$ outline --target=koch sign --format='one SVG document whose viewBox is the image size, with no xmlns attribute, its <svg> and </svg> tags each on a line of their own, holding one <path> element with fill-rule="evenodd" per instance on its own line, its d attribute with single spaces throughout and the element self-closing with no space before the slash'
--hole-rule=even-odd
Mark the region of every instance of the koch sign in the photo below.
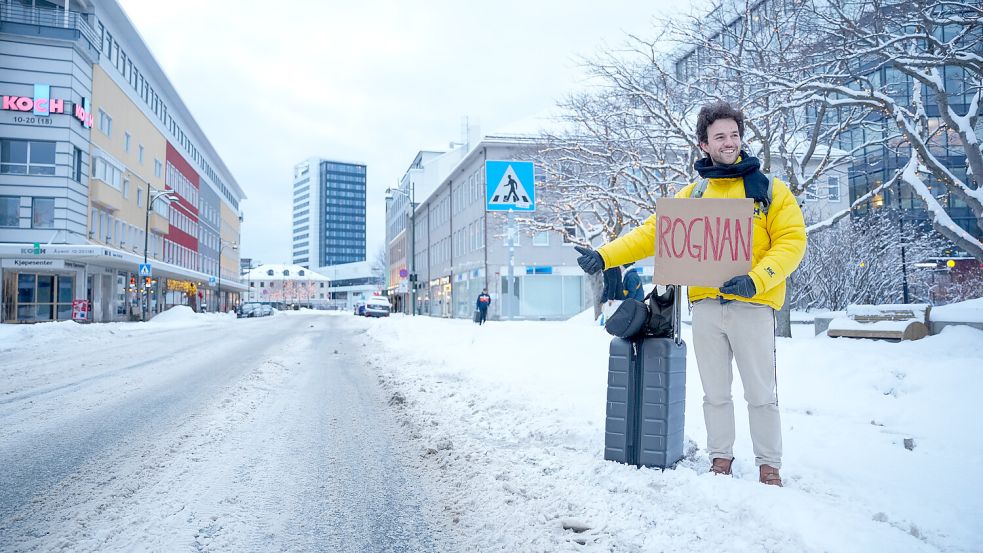
<svg viewBox="0 0 983 553">
<path fill-rule="evenodd" d="M 753 203 L 752 199 L 662 198 L 657 201 L 655 264 L 653 281 L 658 284 L 673 284 L 718 287 L 730 278 L 750 272 L 753 252 Z"/>
<path fill-rule="evenodd" d="M 3 95 L 2 109 L 8 111 L 29 112 L 34 115 L 47 117 L 53 114 L 65 114 L 65 99 L 50 99 L 50 85 L 44 84 L 35 84 L 33 97 Z M 87 128 L 92 128 L 93 118 L 87 97 L 81 101 L 74 104 L 73 115 L 78 120 Z"/>
</svg>

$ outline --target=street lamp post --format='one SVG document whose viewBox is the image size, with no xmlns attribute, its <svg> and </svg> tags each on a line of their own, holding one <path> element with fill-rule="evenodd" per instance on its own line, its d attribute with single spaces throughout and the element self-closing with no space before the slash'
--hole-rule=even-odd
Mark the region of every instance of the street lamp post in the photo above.
<svg viewBox="0 0 983 553">
<path fill-rule="evenodd" d="M 410 238 L 409 271 L 411 302 L 411 313 L 414 317 L 416 313 L 416 296 L 417 276 L 415 270 L 415 210 L 416 206 L 415 199 L 415 183 L 411 180 L 409 186 L 410 191 L 408 197 L 406 192 L 401 189 L 386 189 L 388 194 L 398 193 L 403 195 L 410 200 L 410 212 L 409 216 Z"/>
<path fill-rule="evenodd" d="M 222 272 L 222 251 L 227 246 L 231 246 L 235 252 L 238 248 L 238 244 L 224 241 L 220 241 L 220 244 L 218 260 L 218 273 L 217 284 L 218 302 L 217 300 L 218 310 L 220 313 L 224 312 L 223 305 L 223 298 L 221 290 Z"/>
<path fill-rule="evenodd" d="M 168 201 L 173 200 L 173 192 L 168 190 L 152 193 L 149 181 L 147 184 L 147 201 L 145 214 L 145 218 L 143 264 L 146 265 L 148 260 L 149 222 L 149 216 L 154 202 L 159 199 L 163 198 Z M 143 290 L 142 313 L 141 320 L 147 321 L 147 312 L 149 308 L 150 288 L 144 285 Z"/>
</svg>

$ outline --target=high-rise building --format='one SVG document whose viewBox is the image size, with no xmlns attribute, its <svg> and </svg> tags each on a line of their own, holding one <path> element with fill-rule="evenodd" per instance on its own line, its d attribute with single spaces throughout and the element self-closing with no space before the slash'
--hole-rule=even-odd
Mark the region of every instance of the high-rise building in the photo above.
<svg viewBox="0 0 983 553">
<path fill-rule="evenodd" d="M 295 166 L 293 184 L 293 222 L 292 263 L 308 268 L 317 268 L 366 260 L 366 164 L 311 158 Z"/>
<path fill-rule="evenodd" d="M 0 254 L 0 321 L 21 323 L 80 318 L 99 322 L 140 318 L 179 303 L 212 310 L 230 307 L 247 288 L 239 283 L 240 203 L 246 196 L 116 0 L 0 1 L 0 62 L 4 68 L 0 84 Z"/>
</svg>

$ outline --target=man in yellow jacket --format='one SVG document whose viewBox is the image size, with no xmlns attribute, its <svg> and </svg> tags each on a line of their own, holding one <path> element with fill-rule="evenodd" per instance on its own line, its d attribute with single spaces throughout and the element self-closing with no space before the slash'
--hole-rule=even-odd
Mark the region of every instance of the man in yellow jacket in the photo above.
<svg viewBox="0 0 983 553">
<path fill-rule="evenodd" d="M 731 360 L 736 360 L 747 400 L 753 449 L 761 483 L 782 486 L 780 474 L 782 447 L 781 426 L 778 406 L 775 352 L 775 313 L 784 303 L 787 277 L 797 268 L 805 253 L 806 237 L 803 217 L 797 201 L 785 183 L 778 179 L 771 181 L 760 171 L 760 161 L 741 150 L 744 127 L 744 114 L 725 102 L 705 105 L 699 112 L 696 129 L 700 147 L 707 156 L 696 162 L 695 167 L 702 179 L 708 179 L 703 198 L 753 198 L 755 202 L 752 265 L 751 273 L 730 278 L 718 288 L 689 287 L 689 300 L 693 305 L 693 346 L 705 395 L 703 404 L 707 433 L 707 447 L 713 473 L 730 475 L 735 437 L 734 407 L 731 392 L 733 373 Z M 578 247 L 581 256 L 577 262 L 590 274 L 654 255 L 657 219 L 654 213 L 643 225 L 596 250 Z M 675 197 L 690 198 L 697 183 L 692 183 L 680 191 Z"/>
</svg>

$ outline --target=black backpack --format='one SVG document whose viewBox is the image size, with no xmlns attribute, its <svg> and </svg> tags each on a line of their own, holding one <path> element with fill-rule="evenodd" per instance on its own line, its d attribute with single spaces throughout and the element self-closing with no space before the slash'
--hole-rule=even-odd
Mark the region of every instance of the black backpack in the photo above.
<svg viewBox="0 0 983 553">
<path fill-rule="evenodd" d="M 626 339 L 632 339 L 646 337 L 673 337 L 673 316 L 675 287 L 669 287 L 662 295 L 656 294 L 656 287 L 646 296 L 644 303 L 631 299 L 624 300 L 614 313 L 605 321 L 605 330 L 611 335 Z"/>
</svg>

